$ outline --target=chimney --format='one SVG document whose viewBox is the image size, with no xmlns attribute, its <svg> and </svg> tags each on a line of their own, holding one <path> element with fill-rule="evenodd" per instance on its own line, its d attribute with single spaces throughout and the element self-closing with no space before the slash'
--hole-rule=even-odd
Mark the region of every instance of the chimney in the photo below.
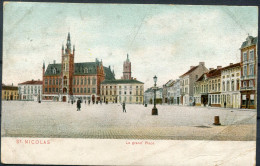
<svg viewBox="0 0 260 166">
<path fill-rule="evenodd" d="M 232 63 L 230 63 L 230 66 L 234 64 Z"/>
<path fill-rule="evenodd" d="M 204 66 L 205 64 L 205 62 L 199 62 L 199 65 Z"/>
<path fill-rule="evenodd" d="M 13 87 L 13 82 L 12 85 Z"/>
<path fill-rule="evenodd" d="M 34 79 L 31 80 L 34 81 Z"/>
<path fill-rule="evenodd" d="M 223 67 L 221 66 L 217 66 L 217 69 L 221 69 Z"/>
<path fill-rule="evenodd" d="M 56 62 L 56 60 L 53 60 L 53 64 L 57 63 Z"/>
<path fill-rule="evenodd" d="M 213 68 L 209 68 L 210 71 L 215 69 Z"/>
<path fill-rule="evenodd" d="M 196 66 L 190 66 L 190 69 L 194 68 Z"/>
<path fill-rule="evenodd" d="M 109 64 L 109 68 L 110 70 L 110 66 Z"/>
</svg>

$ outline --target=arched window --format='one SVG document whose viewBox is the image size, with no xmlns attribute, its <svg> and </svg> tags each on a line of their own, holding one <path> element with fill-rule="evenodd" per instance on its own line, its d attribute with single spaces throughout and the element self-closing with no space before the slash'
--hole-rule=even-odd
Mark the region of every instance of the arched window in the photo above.
<svg viewBox="0 0 260 166">
<path fill-rule="evenodd" d="M 66 86 L 67 86 L 67 78 L 68 77 L 64 76 L 63 81 L 63 85 Z"/>
</svg>

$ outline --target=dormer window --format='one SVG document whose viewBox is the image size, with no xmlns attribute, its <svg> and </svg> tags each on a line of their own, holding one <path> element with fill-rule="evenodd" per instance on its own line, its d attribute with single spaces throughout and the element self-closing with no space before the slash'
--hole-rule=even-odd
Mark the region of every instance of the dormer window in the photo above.
<svg viewBox="0 0 260 166">
<path fill-rule="evenodd" d="M 53 69 L 53 74 L 56 74 L 57 70 L 56 72 L 56 68 Z"/>
<path fill-rule="evenodd" d="M 84 70 L 84 73 L 88 73 L 88 69 L 86 67 Z"/>
</svg>

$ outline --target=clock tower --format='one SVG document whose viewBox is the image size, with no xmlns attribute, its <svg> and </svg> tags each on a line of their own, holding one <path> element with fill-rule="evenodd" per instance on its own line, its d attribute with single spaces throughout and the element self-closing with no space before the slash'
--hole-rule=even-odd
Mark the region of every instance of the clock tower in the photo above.
<svg viewBox="0 0 260 166">
<path fill-rule="evenodd" d="M 67 38 L 66 47 L 64 51 L 64 45 L 62 45 L 62 63 L 61 67 L 62 75 L 61 73 L 62 79 L 62 94 L 66 95 L 64 94 L 72 95 L 72 82 L 74 67 L 74 60 L 75 50 L 75 46 L 73 46 L 73 50 L 71 49 L 71 45 L 70 34 L 69 32 Z"/>
<path fill-rule="evenodd" d="M 125 62 L 124 60 L 123 69 L 123 75 L 122 79 L 127 80 L 128 80 L 132 79 L 131 74 L 131 63 L 129 59 L 129 55 L 127 53 L 127 58 Z"/>
</svg>

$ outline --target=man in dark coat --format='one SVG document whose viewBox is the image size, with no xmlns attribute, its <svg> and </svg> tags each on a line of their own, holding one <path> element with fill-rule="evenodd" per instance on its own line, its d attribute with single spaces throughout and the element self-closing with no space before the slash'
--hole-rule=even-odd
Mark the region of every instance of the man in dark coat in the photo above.
<svg viewBox="0 0 260 166">
<path fill-rule="evenodd" d="M 126 112 L 125 106 L 125 102 L 124 101 L 122 105 L 123 111 L 124 112 Z"/>
<path fill-rule="evenodd" d="M 77 111 L 80 111 L 81 106 L 81 102 L 78 98 L 77 103 Z"/>
</svg>

